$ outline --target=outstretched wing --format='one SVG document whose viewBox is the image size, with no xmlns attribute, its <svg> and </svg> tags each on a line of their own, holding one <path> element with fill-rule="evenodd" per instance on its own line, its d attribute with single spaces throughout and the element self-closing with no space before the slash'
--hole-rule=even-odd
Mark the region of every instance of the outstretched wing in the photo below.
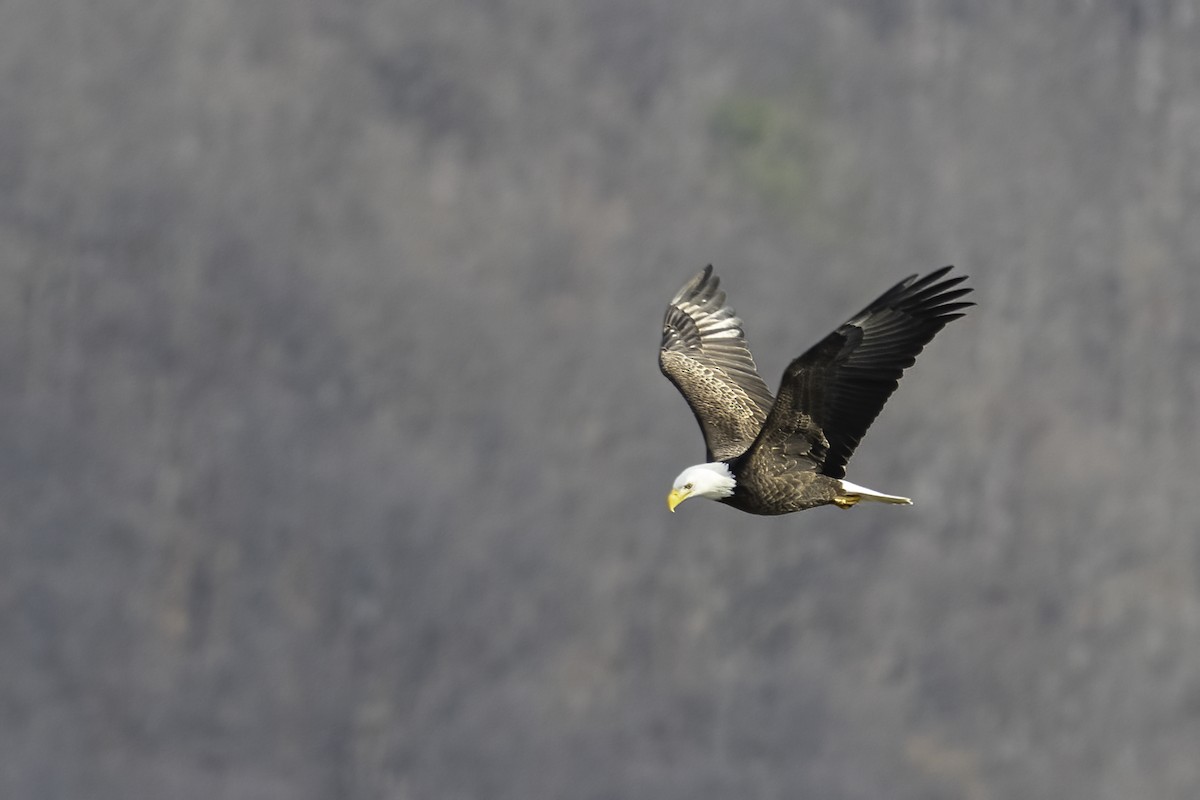
<svg viewBox="0 0 1200 800">
<path fill-rule="evenodd" d="M 771 393 L 759 375 L 746 343 L 741 321 L 726 303 L 725 292 L 719 289 L 719 282 L 710 264 L 678 292 L 669 305 L 665 314 L 659 360 L 662 372 L 679 390 L 691 408 L 703 432 L 709 460 L 727 459 L 743 453 L 757 436 L 773 402 Z"/>
<path fill-rule="evenodd" d="M 973 302 L 954 302 L 972 290 L 968 288 L 954 289 L 966 276 L 942 279 L 952 267 L 947 266 L 919 279 L 915 274 L 896 285 L 790 364 L 783 377 L 779 394 L 759 436 L 744 458 L 763 473 L 777 473 L 797 468 L 812 469 L 834 478 L 843 478 L 847 461 L 893 391 L 903 373 L 934 335 Z"/>
</svg>

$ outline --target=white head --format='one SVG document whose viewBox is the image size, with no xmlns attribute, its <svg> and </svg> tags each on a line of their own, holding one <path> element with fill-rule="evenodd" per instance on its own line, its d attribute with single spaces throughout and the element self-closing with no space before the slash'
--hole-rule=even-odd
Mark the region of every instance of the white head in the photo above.
<svg viewBox="0 0 1200 800">
<path fill-rule="evenodd" d="M 669 509 L 673 512 L 676 506 L 684 500 L 694 496 L 706 497 L 715 500 L 731 496 L 737 483 L 727 464 L 723 462 L 716 462 L 692 466 L 684 470 L 675 480 L 673 488 L 667 499 Z"/>
</svg>

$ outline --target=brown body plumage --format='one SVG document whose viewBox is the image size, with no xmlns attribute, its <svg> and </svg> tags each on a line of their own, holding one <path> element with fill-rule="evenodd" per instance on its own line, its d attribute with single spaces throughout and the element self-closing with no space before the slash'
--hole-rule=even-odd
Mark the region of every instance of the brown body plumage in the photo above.
<svg viewBox="0 0 1200 800">
<path fill-rule="evenodd" d="M 780 514 L 832 503 L 847 508 L 862 500 L 908 504 L 908 499 L 875 492 L 844 481 L 846 463 L 906 370 L 937 332 L 972 303 L 956 301 L 972 290 L 956 287 L 966 276 L 947 278 L 948 266 L 921 278 L 914 275 L 899 283 L 791 363 L 785 372 L 775 399 L 758 374 L 739 320 L 726 301 L 710 265 L 680 290 L 666 310 L 659 367 L 685 397 L 705 436 L 708 463 L 683 472 L 668 500 L 671 507 L 697 493 L 754 514 Z"/>
</svg>

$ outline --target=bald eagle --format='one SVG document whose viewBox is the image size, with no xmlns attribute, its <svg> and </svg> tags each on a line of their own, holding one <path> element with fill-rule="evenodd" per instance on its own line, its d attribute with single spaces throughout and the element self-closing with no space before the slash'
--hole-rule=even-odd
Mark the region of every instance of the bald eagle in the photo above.
<svg viewBox="0 0 1200 800">
<path fill-rule="evenodd" d="M 956 288 L 967 276 L 945 277 L 951 266 L 899 282 L 786 367 L 775 399 L 759 375 L 741 326 L 710 264 L 675 295 L 665 313 L 659 362 L 662 371 L 683 395 L 698 421 L 706 443 L 706 463 L 687 468 L 676 479 L 666 501 L 670 510 L 689 497 L 708 497 L 753 514 L 777 515 L 829 504 L 847 509 L 862 501 L 910 505 L 911 499 L 877 492 L 844 480 L 847 461 L 897 385 L 903 372 L 939 330 L 974 303 L 957 301 L 972 289 Z"/>
</svg>

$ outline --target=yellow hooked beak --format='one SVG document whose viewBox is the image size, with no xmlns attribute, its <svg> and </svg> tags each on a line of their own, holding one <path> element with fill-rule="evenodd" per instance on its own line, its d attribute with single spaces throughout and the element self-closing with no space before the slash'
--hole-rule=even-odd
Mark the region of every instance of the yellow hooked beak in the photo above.
<svg viewBox="0 0 1200 800">
<path fill-rule="evenodd" d="M 671 490 L 667 498 L 667 504 L 670 511 L 674 512 L 677 506 L 691 495 L 691 491 L 686 489 L 680 489 L 676 488 Z"/>
</svg>

